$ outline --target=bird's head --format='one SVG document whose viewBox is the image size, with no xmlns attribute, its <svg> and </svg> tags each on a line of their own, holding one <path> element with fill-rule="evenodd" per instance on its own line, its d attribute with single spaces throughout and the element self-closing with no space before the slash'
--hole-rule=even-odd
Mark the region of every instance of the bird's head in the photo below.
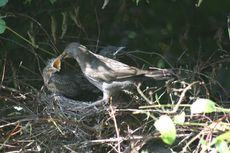
<svg viewBox="0 0 230 153">
<path fill-rule="evenodd" d="M 45 84 L 48 84 L 50 79 L 55 73 L 60 71 L 61 67 L 61 61 L 60 57 L 56 57 L 58 58 L 53 58 L 49 60 L 46 66 L 43 70 L 42 76 Z"/>
<path fill-rule="evenodd" d="M 61 61 L 60 57 L 56 57 L 58 58 L 53 58 L 48 61 L 45 68 L 43 70 L 44 73 L 52 73 L 59 72 L 61 68 Z"/>
<path fill-rule="evenodd" d="M 83 51 L 88 49 L 84 46 L 76 42 L 73 42 L 71 43 L 66 47 L 61 55 L 60 54 L 61 59 L 64 58 L 77 58 L 79 54 L 80 51 Z"/>
</svg>

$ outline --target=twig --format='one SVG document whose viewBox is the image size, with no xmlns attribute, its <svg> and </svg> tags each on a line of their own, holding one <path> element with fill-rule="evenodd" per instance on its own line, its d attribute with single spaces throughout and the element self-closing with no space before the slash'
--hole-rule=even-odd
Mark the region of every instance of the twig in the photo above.
<svg viewBox="0 0 230 153">
<path fill-rule="evenodd" d="M 192 86 L 198 83 L 201 83 L 198 81 L 196 81 L 190 84 L 185 88 L 181 94 L 179 99 L 176 105 L 172 111 L 171 112 L 171 113 L 175 113 L 178 109 L 180 106 L 180 105 L 182 102 L 184 98 L 187 91 L 191 89 Z"/>
<path fill-rule="evenodd" d="M 120 145 L 121 141 L 119 141 L 120 139 L 119 129 L 118 128 L 116 119 L 115 114 L 116 112 L 113 108 L 111 104 L 109 107 L 110 108 L 110 112 L 109 113 L 113 120 L 116 133 L 118 141 L 117 145 L 118 151 L 118 153 L 121 153 L 121 146 Z"/>
<path fill-rule="evenodd" d="M 187 151 L 187 149 L 191 143 L 192 143 L 197 139 L 201 136 L 200 135 L 204 134 L 203 133 L 203 130 L 199 133 L 188 142 L 186 144 L 183 148 L 181 153 L 186 153 Z"/>
<path fill-rule="evenodd" d="M 139 94 L 140 94 L 142 98 L 144 98 L 145 101 L 149 104 L 153 104 L 153 102 L 148 99 L 141 90 L 140 88 L 141 84 L 140 82 L 137 86 L 137 90 Z"/>
<path fill-rule="evenodd" d="M 0 89 L 6 90 L 7 91 L 16 93 L 20 93 L 20 91 L 14 88 L 8 87 L 0 84 Z"/>
</svg>

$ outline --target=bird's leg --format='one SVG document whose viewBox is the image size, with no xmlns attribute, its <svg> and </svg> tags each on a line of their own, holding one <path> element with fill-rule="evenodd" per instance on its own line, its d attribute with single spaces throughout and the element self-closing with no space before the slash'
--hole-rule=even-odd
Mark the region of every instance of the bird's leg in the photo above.
<svg viewBox="0 0 230 153">
<path fill-rule="evenodd" d="M 101 100 L 98 100 L 92 103 L 85 107 L 83 108 L 85 109 L 90 108 L 103 104 L 105 102 L 104 99 L 99 99 Z"/>
<path fill-rule="evenodd" d="M 103 100 L 106 104 L 109 103 L 110 97 L 110 96 L 109 92 L 105 92 L 104 90 L 103 95 Z"/>
<path fill-rule="evenodd" d="M 105 104 L 109 103 L 110 95 L 109 97 L 109 93 L 108 95 L 105 91 L 103 94 L 103 98 L 94 102 L 90 104 L 86 107 L 83 109 L 94 107 L 100 105 L 102 105 L 104 102 Z"/>
</svg>

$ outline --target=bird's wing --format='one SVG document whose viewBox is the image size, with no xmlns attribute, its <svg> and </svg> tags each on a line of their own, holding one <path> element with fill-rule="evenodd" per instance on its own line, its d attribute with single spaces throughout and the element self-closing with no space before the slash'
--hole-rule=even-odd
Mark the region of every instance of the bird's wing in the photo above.
<svg viewBox="0 0 230 153">
<path fill-rule="evenodd" d="M 122 79 L 138 75 L 143 75 L 142 70 L 139 69 L 125 64 L 120 62 L 103 56 L 96 54 L 93 55 L 97 58 L 97 60 L 93 60 L 91 61 L 91 65 L 94 65 L 93 68 L 96 71 L 92 71 L 86 74 L 90 77 L 92 74 L 92 78 L 101 80 L 110 81 L 116 80 L 118 79 Z M 92 70 L 92 67 L 91 68 Z"/>
</svg>

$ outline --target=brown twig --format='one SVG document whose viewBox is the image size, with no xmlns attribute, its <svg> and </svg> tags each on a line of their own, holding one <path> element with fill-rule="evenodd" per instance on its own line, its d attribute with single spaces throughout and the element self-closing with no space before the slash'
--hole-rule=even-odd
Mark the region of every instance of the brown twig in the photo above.
<svg viewBox="0 0 230 153">
<path fill-rule="evenodd" d="M 119 130 L 120 131 L 118 128 L 117 121 L 115 115 L 116 112 L 113 108 L 111 104 L 109 107 L 109 110 L 110 108 L 109 114 L 112 118 L 114 123 L 114 127 L 116 132 L 118 142 L 117 140 L 117 152 L 120 153 L 121 153 L 121 147 L 120 144 L 121 143 L 120 139 L 121 141 L 120 136 Z"/>
</svg>

